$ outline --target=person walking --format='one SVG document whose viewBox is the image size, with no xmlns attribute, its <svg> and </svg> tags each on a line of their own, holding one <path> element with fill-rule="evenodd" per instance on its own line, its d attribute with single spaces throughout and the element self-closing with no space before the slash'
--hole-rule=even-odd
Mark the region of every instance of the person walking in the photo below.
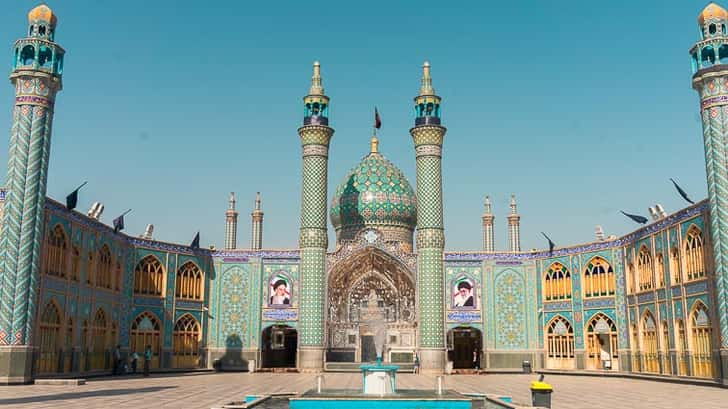
<svg viewBox="0 0 728 409">
<path fill-rule="evenodd" d="M 152 356 L 152 352 L 151 345 L 147 345 L 144 354 L 144 376 L 147 377 L 149 376 L 150 367 Z"/>
<path fill-rule="evenodd" d="M 419 357 L 417 353 L 415 356 L 414 364 L 413 373 L 418 374 L 419 374 L 419 372 L 420 362 Z"/>
<path fill-rule="evenodd" d="M 117 345 L 113 353 L 113 362 L 112 373 L 113 375 L 117 375 L 121 374 L 122 366 L 122 361 L 121 356 L 120 345 Z"/>
<path fill-rule="evenodd" d="M 136 374 L 138 361 L 139 357 L 138 353 L 136 351 L 132 353 L 131 359 L 131 363 L 132 373 L 135 374 Z"/>
<path fill-rule="evenodd" d="M 475 372 L 479 371 L 480 367 L 480 357 L 478 349 L 476 348 L 473 352 L 473 368 L 477 371 Z"/>
</svg>

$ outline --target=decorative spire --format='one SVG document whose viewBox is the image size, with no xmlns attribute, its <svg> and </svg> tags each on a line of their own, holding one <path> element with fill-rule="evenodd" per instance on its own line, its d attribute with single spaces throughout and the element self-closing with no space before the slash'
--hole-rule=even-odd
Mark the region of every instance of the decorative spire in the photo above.
<svg viewBox="0 0 728 409">
<path fill-rule="evenodd" d="M 251 215 L 252 222 L 251 225 L 251 249 L 256 250 L 260 250 L 262 247 L 263 223 L 263 218 L 264 214 L 261 208 L 261 203 L 260 192 L 256 192 L 255 207 Z"/>
<path fill-rule="evenodd" d="M 520 217 L 517 213 L 515 194 L 512 194 L 510 203 L 511 213 L 507 218 L 509 227 L 509 236 L 510 252 L 517 252 L 521 251 L 520 242 Z"/>
<path fill-rule="evenodd" d="M 229 203 L 229 209 L 227 210 L 231 210 L 234 211 L 236 202 L 234 192 L 230 192 Z"/>
<path fill-rule="evenodd" d="M 236 201 L 234 192 L 231 192 L 229 198 L 229 207 L 226 212 L 225 237 L 225 244 L 224 246 L 226 250 L 231 250 L 237 248 L 237 231 L 238 213 L 235 208 Z"/>
<path fill-rule="evenodd" d="M 320 65 L 319 61 L 315 61 L 313 65 L 313 73 L 309 95 L 317 95 L 324 96 L 324 89 L 322 85 L 322 81 L 320 73 Z"/>
<path fill-rule="evenodd" d="M 256 210 L 261 210 L 261 205 L 260 192 L 256 192 L 255 209 Z"/>
<path fill-rule="evenodd" d="M 494 221 L 495 217 L 492 213 L 490 196 L 486 194 L 485 203 L 485 212 L 482 217 L 483 235 L 483 250 L 487 252 L 495 252 L 494 237 Z"/>
<path fill-rule="evenodd" d="M 376 135 L 373 135 L 370 142 L 370 153 L 378 153 L 378 145 L 379 143 L 378 139 Z"/>
<path fill-rule="evenodd" d="M 421 81 L 420 96 L 429 95 L 435 95 L 435 91 L 432 85 L 432 80 L 430 74 L 430 66 L 429 62 L 425 61 L 423 65 L 423 76 Z"/>
<path fill-rule="evenodd" d="M 517 206 L 515 197 L 515 193 L 511 195 L 510 205 L 511 211 L 511 215 L 513 215 L 517 214 Z"/>
<path fill-rule="evenodd" d="M 492 214 L 491 207 L 491 201 L 489 195 L 486 195 L 485 202 L 485 214 L 487 215 Z"/>
</svg>

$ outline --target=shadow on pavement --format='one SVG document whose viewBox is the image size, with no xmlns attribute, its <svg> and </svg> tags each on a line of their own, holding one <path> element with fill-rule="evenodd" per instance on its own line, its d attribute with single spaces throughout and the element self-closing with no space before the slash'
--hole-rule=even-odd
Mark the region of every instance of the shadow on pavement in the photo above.
<svg viewBox="0 0 728 409">
<path fill-rule="evenodd" d="M 177 388 L 173 386 L 161 386 L 159 387 L 133 388 L 121 389 L 107 389 L 83 392 L 73 392 L 49 395 L 32 396 L 28 397 L 5 399 L 0 399 L 0 406 L 7 404 L 24 404 L 51 401 L 62 400 L 80 399 L 101 396 L 111 396 L 131 394 L 156 392 L 168 389 Z"/>
</svg>

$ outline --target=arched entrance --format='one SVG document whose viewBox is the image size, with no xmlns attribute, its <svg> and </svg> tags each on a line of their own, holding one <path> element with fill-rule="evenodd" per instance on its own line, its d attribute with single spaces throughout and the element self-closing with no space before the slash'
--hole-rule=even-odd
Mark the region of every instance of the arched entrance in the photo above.
<svg viewBox="0 0 728 409">
<path fill-rule="evenodd" d="M 560 316 L 556 316 L 547 324 L 546 333 L 546 347 L 547 353 L 546 368 L 551 369 L 575 369 L 575 355 L 574 351 L 575 347 L 574 332 L 570 322 L 565 318 Z"/>
<path fill-rule="evenodd" d="M 482 354 L 482 333 L 479 329 L 465 326 L 461 326 L 452 329 L 447 333 L 448 341 L 448 360 L 453 362 L 453 369 L 475 369 L 477 363 L 478 369 L 483 368 L 480 361 Z"/>
<path fill-rule="evenodd" d="M 415 284 L 414 275 L 402 262 L 379 248 L 368 246 L 353 254 L 335 265 L 328 274 L 327 347 L 326 362 L 366 362 L 375 360 L 374 339 L 375 334 L 379 330 L 368 321 L 373 316 L 381 317 L 380 321 L 384 322 L 384 345 L 382 350 L 383 360 L 389 362 L 412 363 L 414 359 L 416 336 Z"/>
<path fill-rule="evenodd" d="M 597 313 L 588 321 L 586 330 L 587 340 L 587 354 L 586 369 L 619 370 L 618 354 L 617 333 L 616 325 L 609 317 L 602 313 Z"/>
<path fill-rule="evenodd" d="M 261 348 L 261 368 L 295 368 L 298 342 L 298 335 L 296 329 L 286 325 L 275 325 L 265 328 L 262 333 Z"/>
</svg>

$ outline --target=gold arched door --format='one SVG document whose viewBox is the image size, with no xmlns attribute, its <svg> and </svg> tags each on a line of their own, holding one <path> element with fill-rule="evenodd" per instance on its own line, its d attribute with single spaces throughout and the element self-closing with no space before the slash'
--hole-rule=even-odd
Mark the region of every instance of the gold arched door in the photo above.
<svg viewBox="0 0 728 409">
<path fill-rule="evenodd" d="M 53 373 L 59 371 L 59 352 L 61 336 L 61 313 L 55 302 L 50 301 L 45 307 L 42 313 L 39 326 L 39 348 L 38 373 Z"/>
<path fill-rule="evenodd" d="M 109 339 L 108 323 L 105 312 L 100 308 L 96 313 L 90 329 L 91 334 L 90 345 L 90 370 L 98 370 L 109 369 L 111 365 Z"/>
<path fill-rule="evenodd" d="M 586 369 L 619 370 L 617 335 L 616 325 L 609 317 L 602 313 L 598 313 L 591 318 L 587 323 L 586 329 L 587 351 L 587 356 Z"/>
<path fill-rule="evenodd" d="M 195 368 L 199 366 L 199 346 L 201 338 L 200 326 L 196 319 L 191 314 L 185 314 L 177 320 L 174 329 L 173 338 L 174 368 Z"/>
<path fill-rule="evenodd" d="M 657 330 L 654 318 L 650 312 L 646 310 L 641 322 L 641 332 L 640 336 L 641 340 L 640 351 L 642 353 L 643 363 L 642 371 L 657 373 L 659 372 L 659 358 L 658 351 Z"/>
<path fill-rule="evenodd" d="M 573 328 L 569 321 L 560 316 L 556 316 L 547 324 L 546 333 L 546 350 L 547 354 L 546 367 L 550 369 L 575 369 L 574 351 L 575 345 Z"/>
<path fill-rule="evenodd" d="M 687 361 L 687 350 L 688 352 L 686 331 L 684 323 L 682 319 L 678 319 L 675 326 L 676 334 L 676 353 L 678 365 L 678 375 L 685 376 L 689 375 L 688 370 Z"/>
<path fill-rule="evenodd" d="M 156 316 L 149 312 L 143 312 L 133 321 L 130 331 L 130 353 L 137 352 L 142 360 L 144 359 L 144 352 L 147 345 L 151 346 L 152 354 L 152 359 L 150 363 L 150 368 L 159 368 L 160 363 L 161 341 L 161 325 Z"/>
<path fill-rule="evenodd" d="M 693 375 L 697 377 L 710 378 L 714 376 L 713 372 L 712 357 L 712 331 L 708 311 L 706 307 L 701 301 L 695 303 L 690 315 L 690 326 L 692 349 Z"/>
</svg>

